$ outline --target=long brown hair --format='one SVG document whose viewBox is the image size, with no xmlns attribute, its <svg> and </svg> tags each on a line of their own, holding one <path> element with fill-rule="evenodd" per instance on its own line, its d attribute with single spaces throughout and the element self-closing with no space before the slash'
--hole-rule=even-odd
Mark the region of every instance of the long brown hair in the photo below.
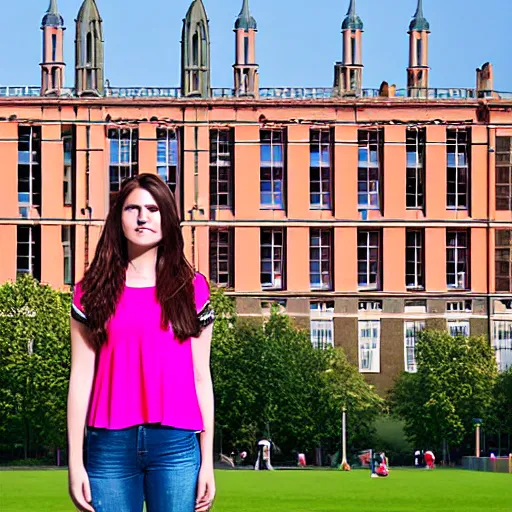
<svg viewBox="0 0 512 512">
<path fill-rule="evenodd" d="M 151 194 L 160 209 L 162 238 L 158 248 L 156 271 L 156 295 L 161 307 L 161 327 L 166 330 L 171 323 L 174 334 L 180 341 L 199 336 L 200 326 L 196 311 L 193 282 L 195 273 L 184 254 L 184 242 L 176 202 L 172 193 L 160 177 L 150 174 L 140 174 L 124 182 L 109 212 L 91 265 L 87 270 L 81 283 L 83 293 L 81 301 L 91 334 L 91 343 L 95 349 L 99 349 L 107 340 L 106 322 L 113 316 L 125 285 L 126 271 L 129 262 L 128 257 L 127 242 L 122 229 L 122 216 L 123 206 L 130 193 L 137 188 L 145 189 Z"/>
</svg>

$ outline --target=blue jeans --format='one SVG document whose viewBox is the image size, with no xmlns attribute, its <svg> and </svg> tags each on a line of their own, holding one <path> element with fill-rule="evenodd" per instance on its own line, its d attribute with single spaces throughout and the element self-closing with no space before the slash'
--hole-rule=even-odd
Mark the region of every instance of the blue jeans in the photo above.
<svg viewBox="0 0 512 512">
<path fill-rule="evenodd" d="M 197 436 L 194 432 L 154 424 L 137 426 L 119 430 L 100 429 L 88 427 L 86 442 L 87 452 L 86 467 L 91 487 L 92 505 L 96 512 L 142 512 L 145 500 L 147 512 L 193 512 L 195 507 L 197 479 L 200 465 L 200 454 Z"/>
</svg>

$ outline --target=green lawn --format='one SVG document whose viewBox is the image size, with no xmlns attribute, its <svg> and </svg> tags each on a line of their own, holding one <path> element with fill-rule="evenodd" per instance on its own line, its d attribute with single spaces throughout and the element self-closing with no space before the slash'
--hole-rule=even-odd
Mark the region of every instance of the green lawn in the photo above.
<svg viewBox="0 0 512 512">
<path fill-rule="evenodd" d="M 283 471 L 265 472 L 243 471 L 216 471 L 218 494 L 214 512 L 374 512 L 459 512 L 512 511 L 512 475 L 437 469 L 433 471 L 392 469 L 389 477 L 385 479 L 370 479 L 368 471 L 359 470 L 348 473 L 336 471 Z M 5 512 L 32 511 L 45 512 L 70 512 L 74 510 L 67 496 L 67 475 L 65 471 L 0 471 L 0 511 Z"/>
</svg>

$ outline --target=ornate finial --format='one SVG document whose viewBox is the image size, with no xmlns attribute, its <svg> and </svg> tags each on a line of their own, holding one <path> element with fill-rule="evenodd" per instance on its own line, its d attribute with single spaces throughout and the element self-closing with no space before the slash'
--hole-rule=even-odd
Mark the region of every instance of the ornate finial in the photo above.
<svg viewBox="0 0 512 512">
<path fill-rule="evenodd" d="M 346 29 L 355 30 L 363 30 L 363 25 L 362 21 L 356 12 L 356 0 L 350 0 L 350 4 L 345 18 L 342 24 L 342 30 L 348 30 Z"/>
<path fill-rule="evenodd" d="M 243 0 L 243 5 L 238 17 L 235 23 L 235 29 L 242 29 L 247 30 L 252 29 L 257 30 L 257 24 L 254 18 L 250 13 L 249 4 L 248 0 Z"/>
<path fill-rule="evenodd" d="M 429 23 L 424 16 L 423 11 L 422 0 L 418 0 L 417 8 L 412 21 L 411 22 L 409 27 L 410 31 L 429 31 L 430 29 Z"/>
<path fill-rule="evenodd" d="M 47 26 L 61 27 L 64 25 L 64 21 L 58 10 L 57 4 L 57 0 L 50 0 L 50 4 L 42 21 L 42 26 L 43 28 Z"/>
</svg>

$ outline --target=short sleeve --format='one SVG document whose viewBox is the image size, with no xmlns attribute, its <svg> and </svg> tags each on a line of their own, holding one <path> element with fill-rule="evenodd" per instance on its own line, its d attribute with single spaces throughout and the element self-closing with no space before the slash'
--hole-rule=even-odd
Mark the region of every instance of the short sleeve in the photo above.
<svg viewBox="0 0 512 512">
<path fill-rule="evenodd" d="M 87 317 L 84 311 L 83 307 L 81 303 L 81 299 L 83 294 L 81 283 L 77 283 L 74 289 L 72 302 L 71 313 L 72 318 L 83 324 L 87 325 L 88 323 Z"/>
<path fill-rule="evenodd" d="M 214 312 L 210 302 L 210 291 L 209 284 L 205 276 L 197 272 L 194 281 L 195 303 L 199 321 L 202 329 L 206 327 L 214 322 Z"/>
</svg>

